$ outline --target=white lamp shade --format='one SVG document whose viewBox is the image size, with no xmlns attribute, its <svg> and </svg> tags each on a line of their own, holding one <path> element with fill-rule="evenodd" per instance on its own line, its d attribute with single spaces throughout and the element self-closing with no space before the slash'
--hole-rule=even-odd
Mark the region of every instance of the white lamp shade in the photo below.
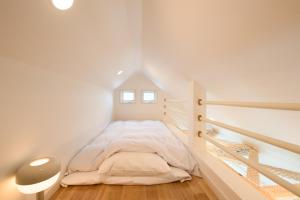
<svg viewBox="0 0 300 200">
<path fill-rule="evenodd" d="M 18 185 L 17 183 L 17 187 L 20 192 L 26 194 L 31 194 L 40 192 L 45 190 L 51 187 L 58 179 L 60 175 L 60 173 L 59 173 L 54 176 L 48 179 L 49 180 L 42 181 L 42 182 L 30 185 Z"/>
<path fill-rule="evenodd" d="M 19 191 L 26 194 L 31 194 L 40 192 L 45 190 L 52 186 L 58 179 L 60 175 L 60 164 L 53 158 L 48 157 L 50 158 L 45 158 L 34 160 L 31 161 L 22 166 L 18 171 L 16 175 L 16 184 Z"/>
</svg>

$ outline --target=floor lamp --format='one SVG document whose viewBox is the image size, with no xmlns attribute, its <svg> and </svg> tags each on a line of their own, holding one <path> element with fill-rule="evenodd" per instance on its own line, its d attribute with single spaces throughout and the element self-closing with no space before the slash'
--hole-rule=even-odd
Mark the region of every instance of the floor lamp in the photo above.
<svg viewBox="0 0 300 200">
<path fill-rule="evenodd" d="M 36 193 L 36 199 L 39 200 L 44 200 L 44 191 L 54 185 L 58 179 L 60 175 L 60 166 L 59 162 L 55 159 L 50 157 L 45 157 L 47 158 L 36 159 L 26 163 L 17 171 L 16 178 L 16 184 L 18 189 L 21 193 L 28 194 L 32 194 Z"/>
</svg>

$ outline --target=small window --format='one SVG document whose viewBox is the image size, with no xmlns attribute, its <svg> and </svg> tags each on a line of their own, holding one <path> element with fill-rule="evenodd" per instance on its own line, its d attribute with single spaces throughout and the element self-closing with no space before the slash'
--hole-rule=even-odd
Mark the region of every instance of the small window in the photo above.
<svg viewBox="0 0 300 200">
<path fill-rule="evenodd" d="M 124 90 L 120 92 L 120 102 L 123 103 L 127 104 L 128 103 L 135 103 L 136 99 L 135 98 L 136 94 L 135 96 L 135 91 L 133 90 Z"/>
<path fill-rule="evenodd" d="M 156 103 L 157 99 L 157 95 L 155 91 L 143 91 L 142 93 L 142 97 L 143 103 Z"/>
</svg>

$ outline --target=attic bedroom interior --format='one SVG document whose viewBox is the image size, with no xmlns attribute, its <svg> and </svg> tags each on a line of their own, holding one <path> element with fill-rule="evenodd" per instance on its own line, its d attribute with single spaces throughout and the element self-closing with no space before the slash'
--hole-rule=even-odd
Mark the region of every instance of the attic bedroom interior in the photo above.
<svg viewBox="0 0 300 200">
<path fill-rule="evenodd" d="M 7 200 L 218 200 L 300 200 L 300 0 L 88 0 L 0 0 L 0 200 Z"/>
</svg>

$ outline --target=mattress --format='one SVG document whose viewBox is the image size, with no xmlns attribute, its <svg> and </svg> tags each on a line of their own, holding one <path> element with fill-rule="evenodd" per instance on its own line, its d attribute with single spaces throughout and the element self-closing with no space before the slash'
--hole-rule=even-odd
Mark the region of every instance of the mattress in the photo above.
<svg viewBox="0 0 300 200">
<path fill-rule="evenodd" d="M 183 182 L 189 180 L 191 180 L 191 176 L 186 172 L 183 170 L 177 168 L 171 167 L 171 171 L 169 173 L 157 176 L 140 176 L 136 177 L 116 176 L 102 176 L 104 175 L 98 173 L 98 171 L 86 172 L 76 172 L 71 174 L 67 176 L 61 181 L 61 185 L 65 187 L 69 185 L 91 185 L 103 183 L 103 184 L 124 185 L 150 185 L 168 183 L 179 181 Z"/>
<path fill-rule="evenodd" d="M 167 128 L 163 122 L 159 121 L 146 120 L 144 121 L 119 121 L 113 122 L 91 143 L 84 148 L 73 158 L 68 167 L 66 177 L 63 178 L 62 183 L 64 185 L 99 184 L 97 183 L 116 184 L 142 184 L 146 185 L 153 184 L 166 183 L 180 180 L 181 181 L 188 180 L 191 178 L 189 174 L 200 176 L 199 164 L 191 152 L 188 147 L 187 147 Z M 172 169 L 169 173 L 157 176 L 149 177 L 150 176 L 130 177 L 123 176 L 119 177 L 98 174 L 98 169 L 104 161 L 119 152 L 137 152 L 152 153 L 156 154 L 165 160 Z"/>
</svg>

